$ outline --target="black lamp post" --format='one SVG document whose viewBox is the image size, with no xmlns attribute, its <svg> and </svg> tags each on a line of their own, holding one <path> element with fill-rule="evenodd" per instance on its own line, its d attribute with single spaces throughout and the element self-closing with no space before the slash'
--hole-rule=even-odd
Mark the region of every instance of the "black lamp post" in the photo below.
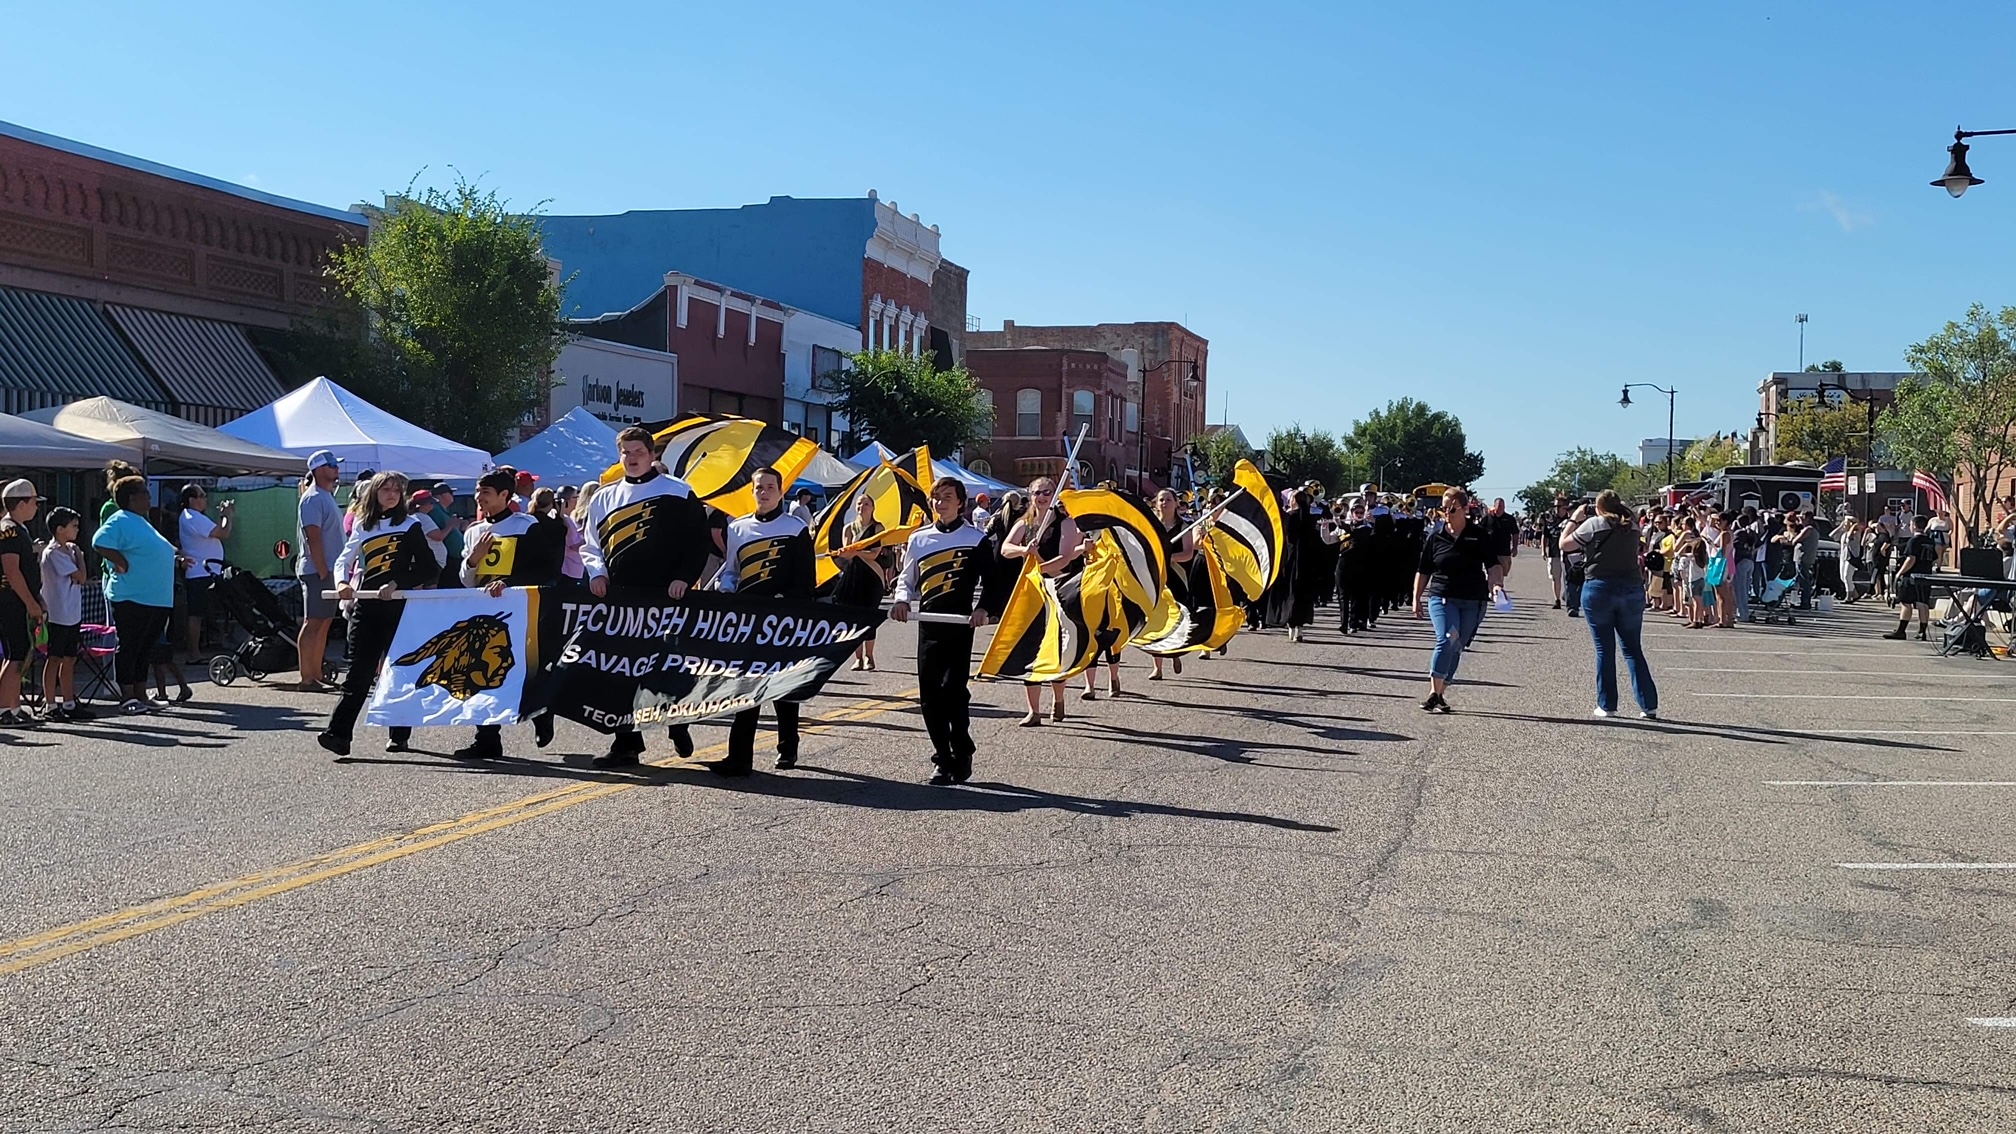
<svg viewBox="0 0 2016 1134">
<path fill-rule="evenodd" d="M 1865 450 L 1864 454 L 1865 472 L 1874 473 L 1873 450 L 1874 428 L 1877 406 L 1873 391 L 1864 391 L 1859 394 L 1844 384 L 1826 381 L 1820 381 L 1815 388 L 1816 399 L 1824 399 L 1823 392 L 1830 389 L 1839 390 L 1852 402 L 1859 402 L 1865 407 L 1866 417 Z M 1844 483 L 1846 478 L 1844 469 Z"/>
<path fill-rule="evenodd" d="M 1185 386 L 1193 389 L 1201 384 L 1197 360 L 1172 358 L 1141 371 L 1141 402 L 1137 411 L 1137 492 L 1144 487 L 1148 471 L 1146 466 L 1148 417 L 1146 401 L 1147 387 L 1147 375 L 1173 364 L 1181 363 L 1189 365 L 1189 372 L 1184 379 Z"/>
<path fill-rule="evenodd" d="M 1953 144 L 1948 148 L 1949 162 L 1941 177 L 1932 181 L 1931 185 L 1944 188 L 1952 197 L 1959 198 L 1970 188 L 1985 182 L 1973 175 L 1965 158 L 1970 148 L 1963 139 L 1981 136 L 1995 136 L 2016 134 L 2016 130 L 1967 131 L 1956 128 Z"/>
<path fill-rule="evenodd" d="M 1663 388 L 1651 383 L 1628 383 L 1623 388 L 1619 403 L 1620 407 L 1629 408 L 1632 404 L 1629 392 L 1631 388 L 1649 388 L 1666 395 L 1669 401 L 1669 424 L 1666 439 L 1667 451 L 1667 482 L 1670 487 L 1674 482 L 1674 413 L 1676 389 Z"/>
<path fill-rule="evenodd" d="M 1764 464 L 1775 463 L 1775 445 L 1771 445 L 1764 451 L 1756 450 L 1753 445 L 1753 459 L 1755 463 Z M 1767 417 L 1775 420 L 1782 415 L 1773 411 L 1761 411 L 1756 414 L 1754 433 L 1763 433 L 1765 429 L 1764 421 Z"/>
</svg>

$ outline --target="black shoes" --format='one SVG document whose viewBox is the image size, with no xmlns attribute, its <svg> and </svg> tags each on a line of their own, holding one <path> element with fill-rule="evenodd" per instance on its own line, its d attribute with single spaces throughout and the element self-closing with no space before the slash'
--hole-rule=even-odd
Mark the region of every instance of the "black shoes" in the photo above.
<svg viewBox="0 0 2016 1134">
<path fill-rule="evenodd" d="M 948 786 L 967 782 L 972 773 L 972 757 L 970 753 L 962 755 L 939 755 L 933 757 L 933 762 L 937 769 L 936 773 L 927 782 L 933 786 Z"/>
<path fill-rule="evenodd" d="M 325 730 L 317 735 L 316 740 L 320 747 L 338 756 L 348 757 L 350 753 L 350 739 L 343 737 L 339 737 Z"/>
<path fill-rule="evenodd" d="M 749 776 L 752 772 L 752 765 L 747 762 L 740 762 L 725 759 L 705 762 L 703 766 L 713 774 L 725 777 L 736 778 Z"/>
<path fill-rule="evenodd" d="M 1907 635 L 1905 627 L 1901 626 L 1894 631 L 1881 635 L 1882 639 L 1893 640 L 1905 640 Z"/>
<path fill-rule="evenodd" d="M 779 770 L 791 770 L 797 766 L 797 753 L 786 753 L 780 752 L 777 757 L 775 767 Z"/>
<path fill-rule="evenodd" d="M 673 742 L 678 756 L 682 759 L 691 758 L 695 750 L 689 727 L 684 725 L 673 725 L 668 727 L 668 736 Z"/>
<path fill-rule="evenodd" d="M 1921 624 L 1915 639 L 1919 641 L 1924 641 L 1928 640 L 1927 626 Z"/>
<path fill-rule="evenodd" d="M 639 763 L 639 758 L 646 748 L 641 734 L 632 731 L 615 734 L 608 753 L 591 760 L 591 766 L 601 768 L 624 767 L 636 767 Z"/>
<path fill-rule="evenodd" d="M 404 753 L 409 751 L 409 745 L 406 740 L 394 738 L 387 741 L 385 745 L 385 751 L 388 753 Z"/>
<path fill-rule="evenodd" d="M 480 739 L 471 744 L 453 752 L 452 757 L 457 760 L 470 761 L 480 761 L 502 758 L 504 754 L 499 742 L 486 743 Z"/>
<path fill-rule="evenodd" d="M 1449 705 L 1441 694 L 1431 693 L 1421 704 L 1420 708 L 1425 712 L 1447 714 L 1452 711 Z"/>
<path fill-rule="evenodd" d="M 1558 600 L 1553 603 L 1553 609 L 1562 609 L 1563 605 L 1561 601 Z"/>
<path fill-rule="evenodd" d="M 549 745 L 554 737 L 554 716 L 550 713 L 543 713 L 533 718 L 533 723 L 536 747 L 543 749 Z"/>
</svg>

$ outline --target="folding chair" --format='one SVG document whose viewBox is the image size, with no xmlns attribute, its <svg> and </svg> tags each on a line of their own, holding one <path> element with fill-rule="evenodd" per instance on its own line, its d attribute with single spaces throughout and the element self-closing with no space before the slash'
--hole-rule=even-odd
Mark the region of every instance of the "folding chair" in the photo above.
<svg viewBox="0 0 2016 1134">
<path fill-rule="evenodd" d="M 101 691 L 104 699 L 115 703 L 120 700 L 114 660 L 119 647 L 116 629 L 112 625 L 101 582 L 90 581 L 82 589 L 82 616 L 76 674 L 77 691 L 81 701 L 91 701 Z"/>
</svg>

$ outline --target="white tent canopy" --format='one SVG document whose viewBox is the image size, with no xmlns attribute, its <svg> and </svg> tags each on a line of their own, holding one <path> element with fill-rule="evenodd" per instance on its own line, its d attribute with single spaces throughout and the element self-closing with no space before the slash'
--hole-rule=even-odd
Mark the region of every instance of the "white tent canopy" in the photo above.
<svg viewBox="0 0 2016 1134">
<path fill-rule="evenodd" d="M 616 430 L 583 407 L 577 407 L 544 430 L 497 456 L 494 464 L 532 473 L 547 487 L 586 484 L 597 480 L 616 459 Z"/>
<path fill-rule="evenodd" d="M 287 476 L 301 474 L 305 467 L 303 457 L 255 443 L 170 415 L 102 396 L 31 412 L 24 416 L 80 438 L 115 445 L 124 450 L 124 458 L 152 476 L 188 471 L 222 474 Z"/>
<path fill-rule="evenodd" d="M 343 462 L 346 476 L 365 470 L 399 471 L 414 479 L 474 480 L 494 466 L 488 453 L 444 439 L 379 408 L 321 376 L 259 410 L 220 426 L 224 433 L 305 457 L 320 449 L 329 449 Z"/>
<path fill-rule="evenodd" d="M 87 439 L 21 417 L 0 413 L 0 468 L 10 476 L 23 469 L 98 469 L 111 460 L 131 460 L 129 451 L 121 447 Z"/>
<path fill-rule="evenodd" d="M 862 470 L 841 461 L 822 450 L 812 460 L 793 483 L 798 485 L 809 484 L 828 489 L 834 489 L 846 485 Z"/>
<path fill-rule="evenodd" d="M 935 475 L 953 475 L 965 484 L 969 494 L 984 492 L 997 499 L 1006 492 L 1014 490 L 1015 486 L 968 470 L 950 459 L 934 455 L 931 461 Z M 902 455 L 875 441 L 856 452 L 848 461 L 858 468 L 871 468 L 885 460 L 893 463 Z"/>
</svg>

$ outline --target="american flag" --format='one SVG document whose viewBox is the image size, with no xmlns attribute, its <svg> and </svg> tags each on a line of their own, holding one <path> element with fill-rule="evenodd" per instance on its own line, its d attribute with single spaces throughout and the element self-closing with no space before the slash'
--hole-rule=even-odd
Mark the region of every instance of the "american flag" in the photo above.
<svg viewBox="0 0 2016 1134">
<path fill-rule="evenodd" d="M 1938 479 L 1926 471 L 1916 470 L 1912 479 L 1913 487 L 1925 494 L 1929 513 L 1935 514 L 1944 510 L 1948 504 L 1944 488 Z"/>
<path fill-rule="evenodd" d="M 1846 457 L 1838 457 L 1824 464 L 1822 470 L 1823 476 L 1818 485 L 1820 491 L 1846 491 L 1845 465 Z"/>
</svg>

